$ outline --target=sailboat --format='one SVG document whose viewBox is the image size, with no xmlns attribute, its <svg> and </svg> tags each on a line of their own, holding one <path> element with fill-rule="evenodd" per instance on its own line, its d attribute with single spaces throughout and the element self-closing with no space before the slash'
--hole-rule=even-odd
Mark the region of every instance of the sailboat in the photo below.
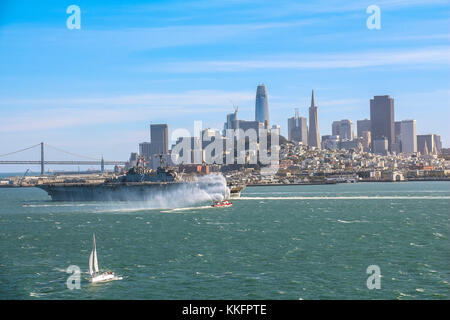
<svg viewBox="0 0 450 320">
<path fill-rule="evenodd" d="M 95 234 L 93 234 L 93 248 L 90 255 L 89 260 L 89 272 L 91 276 L 91 281 L 92 283 L 99 282 L 104 282 L 113 280 L 117 280 L 122 279 L 117 277 L 116 277 L 113 272 L 107 272 L 101 273 L 99 272 L 96 245 Z"/>
</svg>

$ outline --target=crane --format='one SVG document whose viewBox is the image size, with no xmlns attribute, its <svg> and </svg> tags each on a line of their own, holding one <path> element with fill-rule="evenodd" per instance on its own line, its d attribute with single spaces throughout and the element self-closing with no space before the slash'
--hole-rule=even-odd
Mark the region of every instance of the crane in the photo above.
<svg viewBox="0 0 450 320">
<path fill-rule="evenodd" d="M 25 178 L 25 177 L 29 171 L 31 169 L 27 169 L 26 171 L 19 181 L 18 185 L 21 186 L 23 181 Z"/>
</svg>

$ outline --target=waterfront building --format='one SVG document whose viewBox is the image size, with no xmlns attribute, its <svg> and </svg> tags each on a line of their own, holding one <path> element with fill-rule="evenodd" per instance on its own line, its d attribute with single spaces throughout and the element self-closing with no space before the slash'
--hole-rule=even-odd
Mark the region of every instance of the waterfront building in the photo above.
<svg viewBox="0 0 450 320">
<path fill-rule="evenodd" d="M 314 95 L 314 91 L 312 89 L 311 104 L 311 105 L 309 109 L 309 123 L 308 144 L 309 146 L 316 147 L 319 149 L 321 148 L 318 123 L 318 109 L 315 103 Z"/>
<path fill-rule="evenodd" d="M 387 95 L 382 96 L 374 96 L 374 98 L 370 100 L 370 109 L 371 131 L 371 136 L 373 141 L 382 139 L 383 137 L 387 138 L 388 142 L 388 150 L 391 150 L 393 142 L 395 143 L 394 113 L 394 99 Z M 373 142 L 373 147 L 375 144 Z"/>
</svg>

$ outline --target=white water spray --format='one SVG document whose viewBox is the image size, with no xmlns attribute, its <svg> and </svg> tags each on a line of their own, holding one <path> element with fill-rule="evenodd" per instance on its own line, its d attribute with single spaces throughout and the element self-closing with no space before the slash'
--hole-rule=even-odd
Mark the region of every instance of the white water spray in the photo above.
<svg viewBox="0 0 450 320">
<path fill-rule="evenodd" d="M 230 196 L 230 190 L 227 186 L 226 179 L 220 174 L 209 174 L 204 176 L 198 177 L 197 181 L 179 185 L 179 187 L 168 190 L 160 191 L 153 190 L 147 194 L 144 201 L 128 201 L 118 206 L 124 209 L 130 209 L 130 207 L 136 209 L 168 209 L 192 206 L 204 203 L 210 203 L 217 200 L 220 201 Z"/>
</svg>

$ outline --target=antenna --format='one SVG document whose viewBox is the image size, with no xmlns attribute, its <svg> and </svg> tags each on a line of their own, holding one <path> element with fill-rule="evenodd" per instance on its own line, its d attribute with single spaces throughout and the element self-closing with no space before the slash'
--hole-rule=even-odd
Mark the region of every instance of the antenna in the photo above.
<svg viewBox="0 0 450 320">
<path fill-rule="evenodd" d="M 299 108 L 295 108 L 294 111 L 295 109 L 295 118 L 298 118 L 299 116 Z"/>
</svg>

